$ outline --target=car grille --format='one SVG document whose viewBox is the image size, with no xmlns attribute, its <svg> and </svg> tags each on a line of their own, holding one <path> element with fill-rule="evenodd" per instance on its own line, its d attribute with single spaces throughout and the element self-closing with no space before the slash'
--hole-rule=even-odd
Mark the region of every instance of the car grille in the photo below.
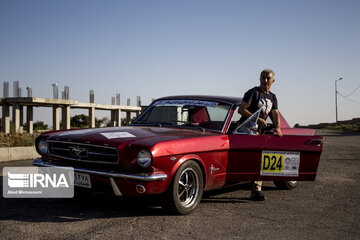
<svg viewBox="0 0 360 240">
<path fill-rule="evenodd" d="M 55 141 L 48 141 L 48 146 L 50 155 L 54 157 L 84 162 L 108 163 L 112 164 L 118 162 L 118 152 L 116 148 L 86 144 Z"/>
</svg>

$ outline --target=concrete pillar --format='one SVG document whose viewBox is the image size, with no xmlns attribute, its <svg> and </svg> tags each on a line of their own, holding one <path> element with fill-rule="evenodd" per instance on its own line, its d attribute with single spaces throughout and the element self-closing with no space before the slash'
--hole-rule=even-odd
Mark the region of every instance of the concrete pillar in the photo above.
<svg viewBox="0 0 360 240">
<path fill-rule="evenodd" d="M 120 95 L 118 92 L 116 95 L 116 105 L 120 105 Z"/>
<path fill-rule="evenodd" d="M 33 106 L 27 106 L 27 129 L 28 133 L 32 134 L 33 132 Z"/>
<path fill-rule="evenodd" d="M 91 107 L 90 109 L 89 107 L 89 126 L 90 128 L 94 128 L 96 127 L 95 124 L 95 107 Z"/>
<path fill-rule="evenodd" d="M 126 124 L 129 125 L 131 120 L 131 112 L 128 112 L 127 110 L 126 115 Z"/>
<path fill-rule="evenodd" d="M 141 107 L 141 97 L 139 96 L 137 96 L 137 106 L 140 107 Z M 139 116 L 140 115 L 140 111 L 136 111 L 136 116 Z"/>
<path fill-rule="evenodd" d="M 70 129 L 70 106 L 65 106 L 63 107 L 62 108 L 62 129 Z"/>
<path fill-rule="evenodd" d="M 12 119 L 13 121 L 15 134 L 16 133 L 20 132 L 20 105 L 18 104 L 13 104 L 13 115 Z"/>
<path fill-rule="evenodd" d="M 20 126 L 23 126 L 24 124 L 24 110 L 23 106 L 20 105 L 19 110 L 20 108 Z"/>
<path fill-rule="evenodd" d="M 131 120 L 131 112 L 127 111 L 126 114 L 126 124 L 129 125 Z M 127 102 L 127 106 L 130 106 L 131 103 L 129 102 L 131 101 L 128 97 Z"/>
<path fill-rule="evenodd" d="M 90 90 L 90 94 L 89 92 L 90 98 L 90 103 L 94 103 L 94 90 Z"/>
<path fill-rule="evenodd" d="M 139 96 L 137 96 L 137 106 L 139 106 L 140 108 L 141 104 L 141 97 Z"/>
<path fill-rule="evenodd" d="M 10 133 L 10 106 L 7 104 L 3 104 L 2 107 L 2 132 L 8 134 Z"/>
<path fill-rule="evenodd" d="M 117 126 L 121 126 L 121 109 L 119 109 L 115 111 L 116 116 Z"/>
<path fill-rule="evenodd" d="M 56 106 L 54 106 L 53 109 L 53 130 L 60 130 L 60 108 Z"/>
<path fill-rule="evenodd" d="M 3 96 L 4 98 L 8 98 L 9 96 L 9 82 L 4 82 L 3 85 Z"/>
<path fill-rule="evenodd" d="M 121 109 L 117 109 L 115 110 L 111 110 L 111 126 L 121 126 Z"/>
<path fill-rule="evenodd" d="M 116 120 L 115 115 L 116 117 L 115 111 L 117 110 L 111 110 L 111 125 L 112 127 L 116 126 Z"/>
</svg>

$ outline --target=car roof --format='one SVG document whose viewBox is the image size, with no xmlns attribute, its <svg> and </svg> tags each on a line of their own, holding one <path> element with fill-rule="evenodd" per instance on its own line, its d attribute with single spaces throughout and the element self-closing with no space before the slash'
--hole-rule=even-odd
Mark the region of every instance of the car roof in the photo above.
<svg viewBox="0 0 360 240">
<path fill-rule="evenodd" d="M 226 102 L 231 104 L 238 105 L 241 103 L 242 99 L 243 98 L 237 97 L 224 96 L 206 95 L 179 95 L 175 96 L 171 96 L 163 97 L 156 100 L 175 99 L 189 99 L 200 100 L 217 101 Z"/>
</svg>

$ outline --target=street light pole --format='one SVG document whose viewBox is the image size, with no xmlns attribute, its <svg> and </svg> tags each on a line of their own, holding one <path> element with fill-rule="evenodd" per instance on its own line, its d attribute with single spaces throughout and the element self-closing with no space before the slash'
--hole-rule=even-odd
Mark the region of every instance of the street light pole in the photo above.
<svg viewBox="0 0 360 240">
<path fill-rule="evenodd" d="M 343 79 L 344 78 L 340 78 L 336 80 L 335 81 L 335 100 L 336 114 L 336 123 L 338 122 L 338 118 L 337 103 L 337 96 L 338 92 L 337 89 L 337 81 L 339 81 Z"/>
</svg>

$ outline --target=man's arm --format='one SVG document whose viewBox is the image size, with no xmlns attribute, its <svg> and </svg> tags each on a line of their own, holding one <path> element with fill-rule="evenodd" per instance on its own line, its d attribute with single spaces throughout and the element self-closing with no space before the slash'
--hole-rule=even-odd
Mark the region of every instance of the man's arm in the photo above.
<svg viewBox="0 0 360 240">
<path fill-rule="evenodd" d="M 251 105 L 243 101 L 240 105 L 238 111 L 239 114 L 246 119 L 250 117 L 253 114 L 246 109 Z M 267 126 L 266 121 L 264 119 L 260 118 L 258 118 L 258 125 L 263 128 Z"/>
<path fill-rule="evenodd" d="M 281 131 L 280 119 L 279 112 L 277 109 L 276 109 L 272 110 L 272 112 L 273 122 L 275 126 L 275 130 L 279 137 L 281 137 L 283 135 Z"/>
<path fill-rule="evenodd" d="M 251 105 L 247 103 L 243 101 L 243 103 L 242 101 L 239 107 L 238 112 L 238 113 L 242 115 L 241 116 L 247 119 L 248 118 L 252 115 L 247 109 L 247 108 Z"/>
</svg>

